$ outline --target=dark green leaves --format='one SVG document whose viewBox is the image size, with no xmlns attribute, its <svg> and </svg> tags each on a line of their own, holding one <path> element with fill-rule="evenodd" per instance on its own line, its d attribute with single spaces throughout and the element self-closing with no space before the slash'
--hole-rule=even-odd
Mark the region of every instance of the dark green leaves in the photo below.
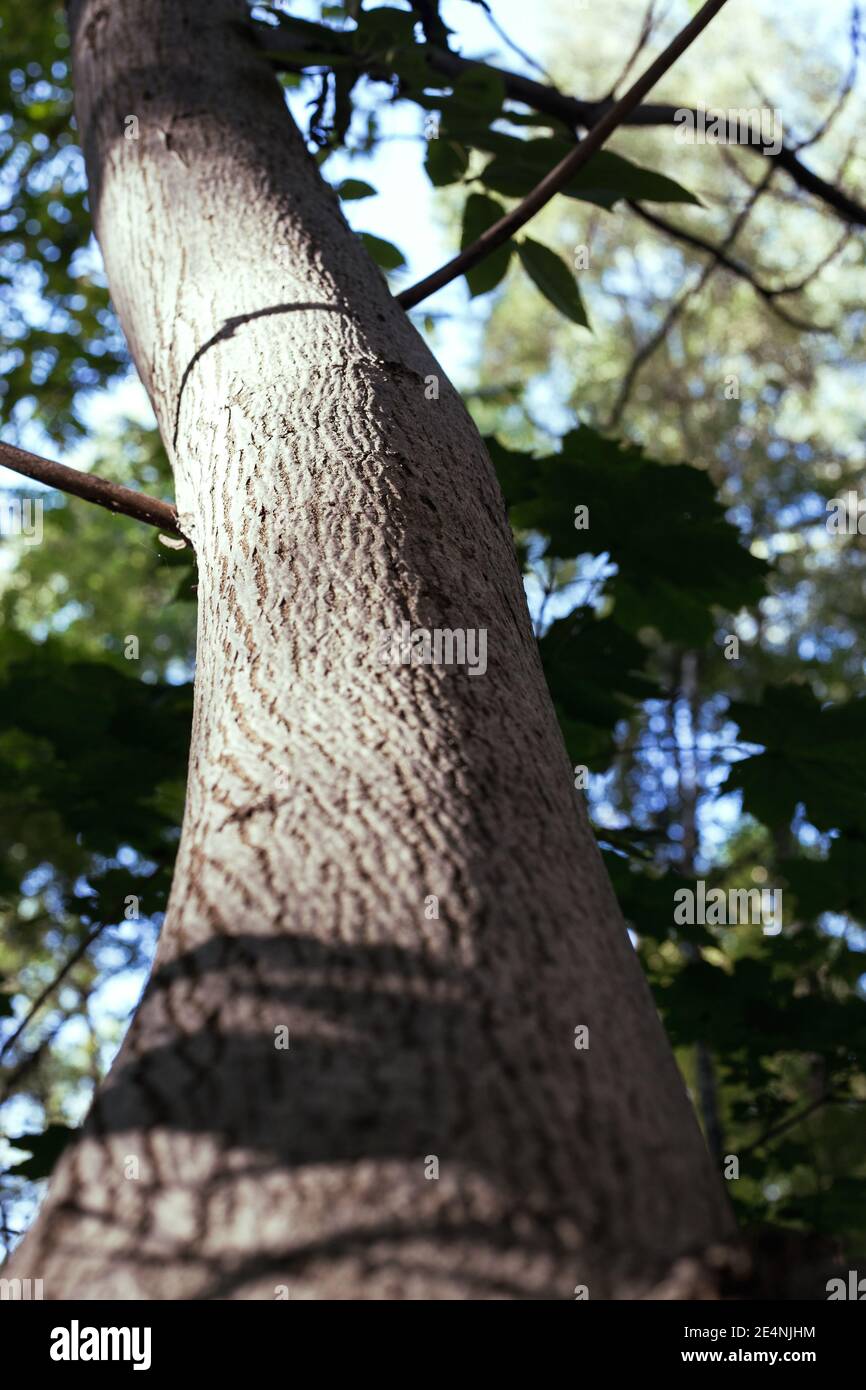
<svg viewBox="0 0 866 1390">
<path fill-rule="evenodd" d="M 609 620 L 599 620 L 591 610 L 577 608 L 565 618 L 554 622 L 538 643 L 545 674 L 572 762 L 596 770 L 607 766 L 613 751 L 612 732 L 617 721 L 629 712 L 635 701 L 653 696 L 657 687 L 642 671 L 647 652 L 636 639 Z"/>
<path fill-rule="evenodd" d="M 833 840 L 827 859 L 786 859 L 780 865 L 788 887 L 795 900 L 798 919 L 813 920 L 823 913 L 829 911 L 848 914 L 860 921 L 866 921 L 866 875 L 863 870 L 866 859 L 866 838 L 855 833 L 850 832 Z"/>
<path fill-rule="evenodd" d="M 42 1134 L 24 1134 L 10 1141 L 13 1145 L 29 1152 L 31 1157 L 9 1166 L 7 1172 L 11 1176 L 33 1180 L 43 1179 L 50 1176 L 58 1159 L 76 1131 L 69 1127 L 57 1124 L 50 1124 Z"/>
<path fill-rule="evenodd" d="M 646 631 L 699 646 L 712 641 L 718 608 L 733 610 L 761 598 L 765 566 L 746 551 L 717 501 L 708 475 L 686 465 L 666 465 L 647 458 L 639 448 L 612 441 L 585 425 L 565 436 L 561 453 L 539 458 L 503 447 L 495 438 L 487 441 L 515 530 L 543 537 L 545 557 L 568 561 L 583 555 L 608 556 L 613 574 L 603 591 L 614 600 L 611 615 L 601 621 L 588 609 L 578 609 L 553 624 L 539 642 L 542 660 L 571 758 L 592 768 L 601 768 L 611 759 L 613 727 L 639 703 L 653 696 L 657 687 L 647 674 L 649 652 L 642 640 Z M 586 528 L 575 527 L 575 508 L 585 508 Z"/>
<path fill-rule="evenodd" d="M 645 201 L 688 204 L 700 206 L 699 199 L 672 178 L 636 164 L 621 156 L 605 150 L 595 155 L 586 166 L 575 175 L 565 189 L 566 196 L 595 203 L 606 208 L 612 208 L 618 200 L 627 198 L 633 201 Z"/>
<path fill-rule="evenodd" d="M 453 84 L 452 93 L 446 104 L 446 110 L 457 118 L 463 117 L 490 124 L 500 116 L 505 95 L 505 89 L 502 77 L 492 69 L 479 65 L 463 72 Z"/>
<path fill-rule="evenodd" d="M 372 259 L 382 269 L 386 271 L 393 271 L 403 268 L 406 264 L 405 258 L 400 250 L 390 242 L 384 239 L 367 232 L 360 232 L 360 237 Z"/>
<path fill-rule="evenodd" d="M 518 252 L 522 265 L 536 286 L 550 303 L 573 322 L 581 326 L 589 327 L 588 321 L 574 274 L 558 255 L 543 245 L 529 238 L 523 238 L 518 244 Z"/>
<path fill-rule="evenodd" d="M 71 76 L 62 46 L 66 41 L 63 7 L 53 4 L 26 8 L 4 5 L 0 52 L 0 309 L 0 413 L 5 425 L 28 413 L 32 398 L 38 394 L 40 427 L 56 441 L 79 435 L 82 426 L 73 405 L 76 391 L 101 386 L 127 368 L 128 355 L 99 273 L 86 267 L 84 253 L 93 232 L 87 207 L 83 162 L 70 122 L 72 114 Z M 26 300 L 20 298 L 20 287 L 28 285 Z"/>
<path fill-rule="evenodd" d="M 465 203 L 461 243 L 461 250 L 475 242 L 484 232 L 504 215 L 504 208 L 498 201 L 483 194 L 471 193 Z M 513 250 L 513 244 L 509 241 L 488 255 L 477 265 L 465 273 L 472 297 L 491 291 L 500 283 L 506 273 Z"/>
<path fill-rule="evenodd" d="M 565 560 L 582 554 L 609 555 L 619 571 L 606 590 L 615 599 L 615 620 L 632 633 L 651 628 L 669 638 L 700 646 L 712 639 L 715 606 L 731 612 L 760 599 L 766 567 L 741 545 L 736 529 L 727 522 L 708 475 L 688 465 L 664 465 L 645 456 L 640 448 L 608 439 L 584 424 L 564 437 L 560 454 L 538 458 L 503 449 L 496 441 L 488 441 L 515 528 L 547 537 L 546 553 Z M 588 508 L 588 526 L 582 530 L 575 527 L 575 507 Z"/>
<path fill-rule="evenodd" d="M 789 825 L 799 805 L 804 805 L 809 820 L 821 830 L 848 828 L 866 834 L 866 698 L 854 699 L 843 705 L 822 706 L 808 687 L 799 685 L 765 688 L 761 705 L 733 702 L 729 712 L 738 725 L 742 741 L 762 746 L 764 751 L 734 764 L 726 786 L 743 791 L 744 809 L 770 827 Z"/>
<path fill-rule="evenodd" d="M 610 211 L 620 199 L 697 204 L 698 199 L 674 180 L 666 176 L 644 168 L 621 156 L 608 151 L 601 151 L 571 178 L 562 191 L 564 196 L 593 203 Z M 493 148 L 494 157 L 481 176 L 486 187 L 507 197 L 524 198 L 550 170 L 574 148 L 573 143 L 557 137 L 543 137 L 527 141 L 495 132 L 493 139 L 480 138 L 480 148 Z"/>
<path fill-rule="evenodd" d="M 377 195 L 377 190 L 364 181 L 347 177 L 336 186 L 336 191 L 342 201 L 358 200 Z"/>
<path fill-rule="evenodd" d="M 469 161 L 469 151 L 463 144 L 441 135 L 429 141 L 425 164 L 426 170 L 432 184 L 436 187 L 442 187 L 461 180 L 466 172 Z"/>
<path fill-rule="evenodd" d="M 122 841 L 140 846 L 143 851 L 158 854 L 173 822 L 159 811 L 160 786 L 183 778 L 191 717 L 191 687 L 149 685 L 103 662 L 69 661 L 61 644 L 54 639 L 40 645 L 7 637 L 3 645 L 4 664 L 0 673 L 0 789 L 0 815 L 17 814 L 19 827 L 53 807 L 64 814 L 86 848 L 110 855 Z"/>
<path fill-rule="evenodd" d="M 357 14 L 357 28 L 351 32 L 349 40 L 353 51 L 364 57 L 376 56 L 386 63 L 401 50 L 414 46 L 414 30 L 416 18 L 411 12 L 390 6 L 382 6 L 372 9 L 359 10 Z"/>
</svg>

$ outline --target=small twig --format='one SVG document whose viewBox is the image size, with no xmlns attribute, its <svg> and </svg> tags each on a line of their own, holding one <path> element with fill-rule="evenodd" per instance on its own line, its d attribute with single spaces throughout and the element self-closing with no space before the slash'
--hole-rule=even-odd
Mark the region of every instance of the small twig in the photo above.
<svg viewBox="0 0 866 1390">
<path fill-rule="evenodd" d="M 851 32 L 852 42 L 852 56 L 850 66 L 834 105 L 812 134 L 793 146 L 794 153 L 798 155 L 822 139 L 828 132 L 847 103 L 857 78 L 859 62 L 859 6 L 855 4 L 852 10 Z"/>
<path fill-rule="evenodd" d="M 841 253 L 851 239 L 852 231 L 850 227 L 844 231 L 834 247 L 803 277 L 799 281 L 767 291 L 773 298 L 800 293 L 804 289 Z"/>
<path fill-rule="evenodd" d="M 424 52 L 432 67 L 448 78 L 455 79 L 468 70 L 492 73 L 503 80 L 508 98 L 561 121 L 571 129 L 591 127 L 609 108 L 610 100 L 590 101 L 569 96 L 555 88 L 528 76 L 464 57 L 429 43 Z M 796 185 L 823 201 L 849 223 L 866 227 L 866 207 L 842 189 L 826 181 L 802 164 L 795 149 L 787 145 L 777 152 L 769 142 L 765 144 L 759 129 L 750 127 L 745 133 L 746 142 L 738 141 L 741 146 L 785 171 Z M 296 55 L 285 57 L 286 30 L 252 21 L 243 27 L 271 58 L 277 70 L 304 71 L 303 49 L 318 52 L 326 45 L 335 45 L 338 49 L 348 36 L 322 25 L 309 24 L 303 37 L 292 35 L 291 45 Z M 667 126 L 682 118 L 680 112 L 690 109 L 681 102 L 642 104 L 628 114 L 622 124 L 631 127 Z M 393 74 L 381 63 L 371 63 L 363 69 L 374 79 L 389 80 Z M 723 158 L 728 151 L 723 143 L 716 148 Z"/>
<path fill-rule="evenodd" d="M 702 291 L 710 278 L 722 262 L 718 254 L 714 252 L 714 258 L 708 262 L 696 280 L 672 303 L 658 328 L 637 351 L 627 370 L 609 418 L 604 425 L 608 431 L 618 427 L 639 373 L 645 364 L 663 343 L 691 300 Z M 773 175 L 773 166 L 769 167 L 760 183 L 753 188 L 751 197 L 735 219 L 719 250 L 723 256 L 733 244 L 749 217 L 755 205 L 765 191 Z"/>
<path fill-rule="evenodd" d="M 605 112 L 573 150 L 556 165 L 515 208 L 485 231 L 479 239 L 435 272 L 397 296 L 398 302 L 405 308 L 411 308 L 470 269 L 507 240 L 524 225 L 566 185 L 576 171 L 585 165 L 648 92 L 698 36 L 725 4 L 727 0 L 707 0 L 702 8 L 618 101 Z"/>
<path fill-rule="evenodd" d="M 519 46 L 505 31 L 494 15 L 486 0 L 478 0 L 485 13 L 488 22 L 502 42 L 527 64 L 538 72 L 550 83 L 552 82 L 550 75 L 540 62 Z"/>
<path fill-rule="evenodd" d="M 710 254 L 721 267 L 746 281 L 778 317 L 790 327 L 807 332 L 831 332 L 832 328 L 814 324 L 789 313 L 774 302 L 777 297 L 794 293 L 804 288 L 823 266 L 824 262 L 795 286 L 782 286 L 777 289 L 763 285 L 755 279 L 750 269 L 727 254 L 724 250 L 699 236 L 675 225 L 645 209 L 641 204 L 629 201 L 628 206 L 633 212 L 648 224 L 667 235 L 697 250 Z M 841 248 L 841 244 L 827 258 L 828 262 Z M 847 241 L 850 235 L 850 229 L 843 234 L 843 242 Z"/>
<path fill-rule="evenodd" d="M 773 1138 L 795 1126 L 825 1104 L 834 1103 L 843 1103 L 843 1098 L 834 1096 L 831 1092 L 826 1092 L 801 1110 L 774 1125 L 755 1141 L 738 1152 L 741 1157 L 752 1152 Z"/>
<path fill-rule="evenodd" d="M 0 1059 L 2 1059 L 30 1024 L 37 1013 L 51 995 L 60 985 L 72 969 L 83 957 L 88 949 L 98 938 L 105 929 L 107 924 L 103 923 L 89 933 L 65 962 L 51 981 L 38 995 L 17 1027 L 0 1048 Z"/>
<path fill-rule="evenodd" d="M 0 465 L 64 492 L 99 505 L 115 513 L 121 513 L 175 535 L 181 535 L 175 507 L 169 504 L 105 479 L 44 458 L 0 441 Z"/>
<path fill-rule="evenodd" d="M 655 0 L 650 0 L 648 7 L 644 15 L 637 41 L 618 76 L 611 87 L 608 99 L 613 99 L 617 89 L 626 79 L 634 67 L 641 54 L 649 42 L 656 24 Z"/>
</svg>

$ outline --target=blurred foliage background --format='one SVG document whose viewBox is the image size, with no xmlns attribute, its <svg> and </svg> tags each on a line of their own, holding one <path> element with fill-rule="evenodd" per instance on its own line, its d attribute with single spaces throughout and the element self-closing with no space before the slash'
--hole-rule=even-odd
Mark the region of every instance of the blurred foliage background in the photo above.
<svg viewBox="0 0 866 1390">
<path fill-rule="evenodd" d="M 864 290 L 863 224 L 802 187 L 753 148 L 678 144 L 671 124 L 620 130 L 598 159 L 516 239 L 414 318 L 457 381 L 488 443 L 505 492 L 551 692 L 611 875 L 713 1154 L 743 1221 L 823 1236 L 852 1257 L 866 1250 L 866 939 L 866 730 L 864 536 L 829 533 L 826 504 L 861 481 Z M 195 576 L 191 552 L 167 550 L 146 527 L 54 493 L 38 492 L 6 472 L 3 499 L 38 496 L 44 504 L 42 543 L 6 532 L 0 538 L 0 1126 L 0 1254 L 12 1247 L 32 1217 L 52 1166 L 116 1051 L 144 980 L 165 907 L 182 812 L 195 642 Z M 592 101 L 620 91 L 697 6 L 620 4 L 615 11 L 553 0 L 532 8 L 451 0 L 443 5 L 286 4 L 252 9 L 312 150 L 396 291 L 419 270 L 420 217 L 399 201 L 398 142 L 435 189 L 433 222 L 446 257 L 515 203 L 576 138 L 572 124 L 513 99 L 490 67 L 446 71 L 449 48 Z M 76 142 L 63 7 L 8 0 L 0 27 L 0 401 L 3 439 L 65 458 L 170 501 L 170 471 L 129 364 L 90 230 L 82 159 Z M 723 13 L 651 98 L 683 105 L 778 108 L 801 160 L 856 201 L 864 194 L 859 10 L 834 0 L 816 16 L 797 4 L 782 17 L 770 3 Z M 759 925 L 675 925 L 674 893 L 700 879 L 710 887 L 783 890 L 783 932 L 767 936 Z"/>
</svg>

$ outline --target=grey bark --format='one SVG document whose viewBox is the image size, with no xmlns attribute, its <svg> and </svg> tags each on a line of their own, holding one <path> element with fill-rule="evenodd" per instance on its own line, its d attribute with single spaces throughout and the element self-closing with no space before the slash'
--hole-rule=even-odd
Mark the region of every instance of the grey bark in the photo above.
<svg viewBox="0 0 866 1390">
<path fill-rule="evenodd" d="M 729 1235 L 731 1219 L 581 808 L 538 660 L 501 496 L 481 441 L 462 404 L 346 223 L 288 115 L 276 79 L 240 27 L 241 0 L 79 0 L 71 6 L 77 117 L 88 166 L 93 214 L 115 304 L 173 462 L 180 520 L 199 557 L 199 646 L 188 799 L 174 887 L 149 987 L 79 1141 L 62 1159 L 40 1216 L 12 1260 L 10 1274 L 43 1277 L 46 1297 L 227 1299 L 300 1298 L 570 1298 L 581 1283 L 593 1298 L 648 1290 L 678 1256 Z M 378 632 L 412 627 L 487 629 L 488 669 L 380 664 Z M 139 116 L 139 140 L 124 138 L 126 116 Z M 589 1026 L 589 1049 L 574 1047 L 577 1026 Z M 289 1049 L 275 1047 L 279 1027 L 289 1028 Z"/>
</svg>

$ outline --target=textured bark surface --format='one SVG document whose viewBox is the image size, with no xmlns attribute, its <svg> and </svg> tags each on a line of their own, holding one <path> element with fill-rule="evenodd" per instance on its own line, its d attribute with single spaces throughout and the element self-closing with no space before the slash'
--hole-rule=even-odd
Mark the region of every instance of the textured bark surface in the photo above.
<svg viewBox="0 0 866 1390">
<path fill-rule="evenodd" d="M 200 560 L 199 652 L 188 802 L 174 887 L 151 982 L 80 1141 L 62 1159 L 43 1210 L 7 1272 L 44 1278 L 46 1298 L 272 1298 L 281 1284 L 296 1298 L 570 1298 L 579 1283 L 594 1297 L 645 1292 L 679 1255 L 728 1235 L 731 1219 L 577 797 L 535 647 L 500 493 L 483 446 L 461 402 L 345 222 L 287 114 L 279 87 L 237 21 L 241 0 L 80 0 L 72 5 L 77 115 L 88 164 L 93 212 L 115 303 L 174 464 L 179 512 Z M 412 627 L 488 629 L 488 670 L 380 664 L 378 632 Z M 127 115 L 139 116 L 139 140 L 123 138 Z M 589 1026 L 589 1050 L 574 1048 L 576 1026 Z M 424 915 L 429 895 L 439 897 L 439 920 Z M 289 1027 L 289 1049 L 274 1046 L 278 1027 Z M 428 377 L 439 377 L 439 399 L 426 399 Z"/>
</svg>

